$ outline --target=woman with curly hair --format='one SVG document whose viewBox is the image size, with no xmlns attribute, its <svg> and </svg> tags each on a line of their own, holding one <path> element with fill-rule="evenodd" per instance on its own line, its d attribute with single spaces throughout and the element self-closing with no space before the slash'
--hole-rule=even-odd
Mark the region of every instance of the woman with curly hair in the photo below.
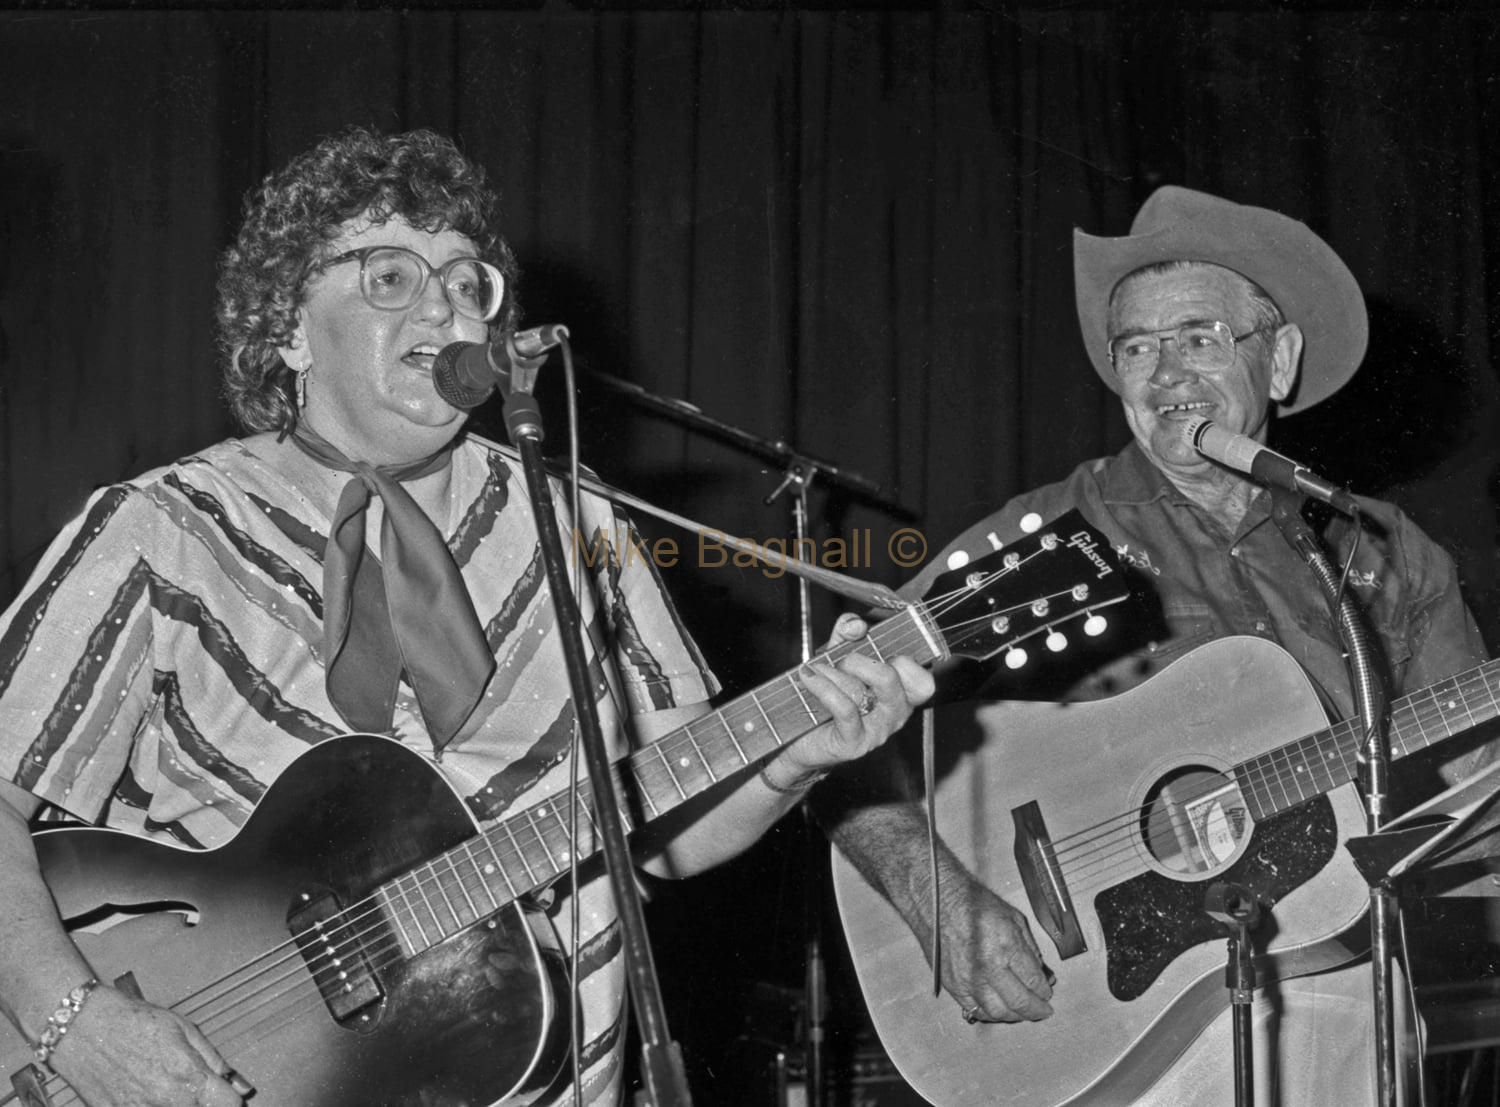
<svg viewBox="0 0 1500 1107">
<path fill-rule="evenodd" d="M 465 417 L 433 388 L 433 359 L 450 342 L 483 342 L 515 325 L 515 259 L 494 228 L 495 201 L 481 170 L 437 134 L 348 131 L 296 158 L 248 199 L 243 227 L 223 260 L 218 299 L 227 399 L 248 434 L 99 492 L 52 546 L 0 625 L 0 918 L 0 1005 L 30 1049 L 36 1085 L 99 1106 L 239 1105 L 252 1088 L 263 1106 L 619 1101 L 625 1007 L 616 909 L 601 864 L 553 885 L 594 844 L 585 812 L 577 851 L 564 795 L 573 776 L 573 709 L 525 485 L 512 456 L 463 432 Z M 857 655 L 801 674 L 798 696 L 830 719 L 697 805 L 636 836 L 637 859 L 649 872 L 685 876 L 737 854 L 800 799 L 826 768 L 878 746 L 932 689 L 928 675 L 905 658 L 888 665 Z M 579 605 L 590 634 L 599 718 L 616 754 L 656 740 L 702 713 L 717 687 L 646 562 L 599 560 Z M 110 874 L 103 903 L 190 902 L 198 926 L 161 931 L 159 914 L 110 928 L 102 941 L 64 931 L 84 892 L 58 879 L 93 862 Z M 604 500 L 586 499 L 578 532 L 613 534 L 625 526 Z M 125 834 L 28 834 L 39 812 Z M 139 991 L 114 978 L 130 969 Z"/>
</svg>

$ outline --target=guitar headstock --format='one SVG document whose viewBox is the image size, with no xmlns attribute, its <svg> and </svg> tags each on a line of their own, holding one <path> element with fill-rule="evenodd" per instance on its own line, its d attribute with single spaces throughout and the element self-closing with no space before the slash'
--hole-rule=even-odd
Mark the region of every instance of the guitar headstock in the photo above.
<svg viewBox="0 0 1500 1107">
<path fill-rule="evenodd" d="M 982 660 L 1006 651 L 1006 665 L 1018 669 L 1027 658 L 1019 643 L 1040 635 L 1049 651 L 1060 652 L 1069 646 L 1064 625 L 1082 618 L 1081 633 L 1095 637 L 1106 628 L 1102 610 L 1125 600 L 1130 590 L 1119 559 L 1108 541 L 1098 535 L 1077 510 L 1070 511 L 1008 546 L 939 575 L 923 602 L 928 615 L 937 626 L 952 654 Z"/>
</svg>

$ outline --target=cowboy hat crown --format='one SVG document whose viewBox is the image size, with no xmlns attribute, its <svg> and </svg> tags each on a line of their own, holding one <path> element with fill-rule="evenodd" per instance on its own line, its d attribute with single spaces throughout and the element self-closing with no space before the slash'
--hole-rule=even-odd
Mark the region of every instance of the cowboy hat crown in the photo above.
<svg viewBox="0 0 1500 1107">
<path fill-rule="evenodd" d="M 1094 368 L 1109 387 L 1118 393 L 1119 383 L 1108 353 L 1109 298 L 1121 279 L 1140 268 L 1172 261 L 1205 262 L 1231 269 L 1259 285 L 1277 304 L 1287 321 L 1298 324 L 1305 336 L 1300 381 L 1282 409 L 1287 414 L 1303 410 L 1330 396 L 1355 374 L 1366 350 L 1369 324 L 1363 296 L 1350 270 L 1328 245 L 1304 223 L 1268 209 L 1240 204 L 1179 186 L 1162 186 L 1149 197 L 1137 213 L 1128 236 L 1106 237 L 1074 231 L 1075 293 L 1083 337 Z"/>
</svg>

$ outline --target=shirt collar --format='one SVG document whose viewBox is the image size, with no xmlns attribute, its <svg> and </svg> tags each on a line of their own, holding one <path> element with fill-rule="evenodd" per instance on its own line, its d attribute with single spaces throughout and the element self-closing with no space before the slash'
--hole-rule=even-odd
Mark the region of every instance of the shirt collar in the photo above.
<svg viewBox="0 0 1500 1107">
<path fill-rule="evenodd" d="M 1108 468 L 1103 492 L 1105 503 L 1125 505 L 1142 505 L 1165 498 L 1184 503 L 1190 502 L 1150 460 L 1133 438 L 1117 457 L 1117 462 Z"/>
<path fill-rule="evenodd" d="M 1154 465 L 1133 438 L 1117 457 L 1117 463 L 1108 468 L 1103 490 L 1104 501 L 1109 504 L 1140 506 L 1159 501 L 1167 501 L 1179 506 L 1198 508 L 1195 504 Z M 1238 528 L 1241 537 L 1270 519 L 1270 495 L 1260 488 L 1253 498 Z"/>
</svg>

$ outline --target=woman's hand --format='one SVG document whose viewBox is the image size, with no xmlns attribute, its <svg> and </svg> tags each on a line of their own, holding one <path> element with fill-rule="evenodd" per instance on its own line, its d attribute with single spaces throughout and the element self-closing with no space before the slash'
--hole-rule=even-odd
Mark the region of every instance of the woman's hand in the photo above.
<svg viewBox="0 0 1500 1107">
<path fill-rule="evenodd" d="M 52 1067 L 90 1107 L 240 1107 L 251 1088 L 229 1066 L 198 1028 L 177 1014 L 136 999 L 116 989 L 103 985 L 96 988 L 52 1053 Z"/>
</svg>

